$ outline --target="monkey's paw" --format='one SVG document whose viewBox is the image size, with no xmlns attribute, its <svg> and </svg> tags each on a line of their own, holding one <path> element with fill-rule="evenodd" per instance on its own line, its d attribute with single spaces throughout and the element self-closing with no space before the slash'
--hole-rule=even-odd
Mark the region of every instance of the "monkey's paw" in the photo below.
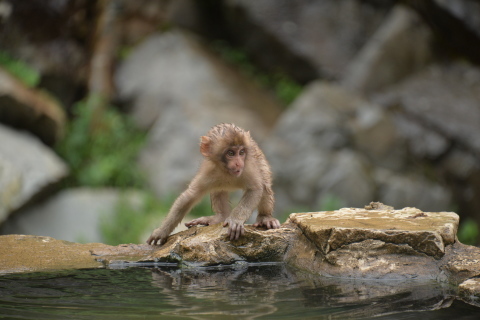
<svg viewBox="0 0 480 320">
<path fill-rule="evenodd" d="M 275 218 L 271 216 L 258 216 L 255 224 L 252 225 L 255 227 L 263 226 L 266 227 L 268 229 L 276 229 L 280 228 L 280 222 Z"/>
<path fill-rule="evenodd" d="M 230 218 L 225 221 L 223 225 L 224 227 L 228 226 L 228 235 L 230 236 L 230 240 L 237 240 L 242 236 L 244 235 L 245 230 L 243 221 L 235 220 Z"/>
<path fill-rule="evenodd" d="M 146 243 L 150 245 L 157 245 L 155 244 L 161 245 L 165 244 L 167 242 L 168 234 L 165 234 L 160 228 L 156 228 L 158 229 L 155 229 L 147 240 Z"/>
</svg>

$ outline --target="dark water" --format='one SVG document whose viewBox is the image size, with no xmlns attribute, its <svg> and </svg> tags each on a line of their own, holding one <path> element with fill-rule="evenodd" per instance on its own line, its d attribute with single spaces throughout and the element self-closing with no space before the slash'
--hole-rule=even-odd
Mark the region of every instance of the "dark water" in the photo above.
<svg viewBox="0 0 480 320">
<path fill-rule="evenodd" d="M 445 319 L 480 319 L 480 309 L 453 298 L 452 288 L 434 282 L 358 281 L 313 277 L 288 271 L 282 266 L 262 266 L 258 265 L 238 270 L 190 270 L 170 268 L 132 268 L 117 270 L 102 269 L 0 276 L 0 319 L 372 319 Z"/>
</svg>

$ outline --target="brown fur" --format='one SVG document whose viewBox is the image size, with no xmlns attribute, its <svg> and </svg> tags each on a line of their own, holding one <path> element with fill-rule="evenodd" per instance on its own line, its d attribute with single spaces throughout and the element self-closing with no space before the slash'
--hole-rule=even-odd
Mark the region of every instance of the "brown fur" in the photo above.
<svg viewBox="0 0 480 320">
<path fill-rule="evenodd" d="M 198 172 L 188 187 L 176 200 L 161 227 L 155 229 L 147 241 L 148 244 L 165 243 L 168 236 L 183 218 L 191 209 L 206 193 L 210 193 L 212 206 L 215 215 L 192 220 L 185 225 L 189 227 L 197 225 L 207 225 L 224 222 L 224 226 L 229 226 L 228 233 L 231 239 L 238 239 L 244 232 L 244 223 L 256 208 L 258 208 L 258 217 L 254 226 L 264 226 L 268 228 L 279 228 L 280 224 L 277 219 L 273 218 L 274 196 L 271 186 L 271 173 L 269 165 L 263 153 L 248 132 L 233 124 L 220 124 L 210 129 L 200 140 L 200 151 L 205 158 Z M 244 189 L 244 194 L 237 206 L 232 211 L 228 198 L 228 192 L 237 189 Z M 229 150 L 233 155 L 226 155 Z M 244 150 L 244 155 L 239 150 Z M 236 170 L 232 175 L 232 170 Z"/>
</svg>

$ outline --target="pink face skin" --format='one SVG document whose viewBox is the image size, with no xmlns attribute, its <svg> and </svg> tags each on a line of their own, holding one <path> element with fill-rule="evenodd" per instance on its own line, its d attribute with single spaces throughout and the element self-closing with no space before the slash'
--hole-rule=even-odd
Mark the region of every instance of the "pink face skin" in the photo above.
<svg viewBox="0 0 480 320">
<path fill-rule="evenodd" d="M 244 167 L 246 152 L 245 148 L 241 146 L 233 146 L 229 147 L 225 153 L 225 159 L 227 167 L 228 172 L 233 176 L 238 177 L 242 174 Z"/>
</svg>

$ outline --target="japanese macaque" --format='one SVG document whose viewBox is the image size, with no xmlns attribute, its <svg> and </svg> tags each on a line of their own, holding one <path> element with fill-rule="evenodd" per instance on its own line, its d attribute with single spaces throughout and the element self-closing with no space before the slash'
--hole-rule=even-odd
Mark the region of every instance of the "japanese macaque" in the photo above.
<svg viewBox="0 0 480 320">
<path fill-rule="evenodd" d="M 254 210 L 258 208 L 258 215 L 254 227 L 263 226 L 269 229 L 276 229 L 280 227 L 279 221 L 273 217 L 274 195 L 271 186 L 271 173 L 269 165 L 263 153 L 248 132 L 233 124 L 219 124 L 211 129 L 206 136 L 201 136 L 200 151 L 204 158 L 197 173 L 190 183 L 187 189 L 176 199 L 162 225 L 153 231 L 146 243 L 151 244 L 165 244 L 169 235 L 196 203 L 200 201 L 205 194 L 210 193 L 211 205 L 215 215 L 197 218 L 185 224 L 188 227 L 199 225 L 210 225 L 222 223 L 224 227 L 228 227 L 228 235 L 231 240 L 236 240 L 245 233 L 244 223 L 250 217 Z M 244 194 L 236 207 L 232 210 L 229 200 L 229 192 L 238 189 L 244 190 Z"/>
</svg>

